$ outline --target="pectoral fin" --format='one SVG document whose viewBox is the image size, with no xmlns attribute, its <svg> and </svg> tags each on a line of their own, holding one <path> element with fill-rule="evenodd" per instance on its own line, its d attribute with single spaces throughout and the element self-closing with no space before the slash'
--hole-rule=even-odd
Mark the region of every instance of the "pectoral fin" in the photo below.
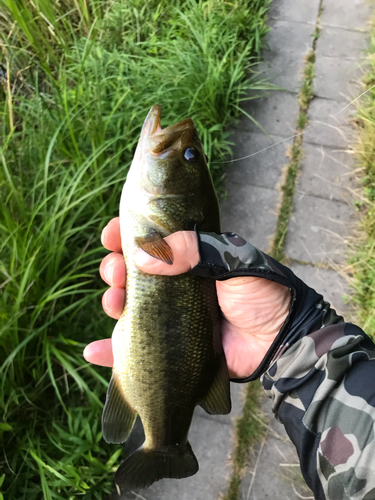
<svg viewBox="0 0 375 500">
<path fill-rule="evenodd" d="M 152 229 L 150 233 L 144 238 L 135 238 L 136 243 L 140 248 L 153 257 L 166 263 L 172 266 L 174 259 L 172 250 L 166 241 L 162 237 L 159 233 Z"/>
<path fill-rule="evenodd" d="M 115 371 L 114 371 L 111 378 L 107 392 L 106 401 L 102 417 L 102 426 L 103 436 L 106 442 L 111 443 L 122 443 L 126 441 L 134 425 L 137 414 L 130 408 L 121 391 L 119 385 Z"/>
<path fill-rule="evenodd" d="M 230 387 L 230 383 L 228 371 L 224 354 L 220 355 L 220 365 L 210 388 L 204 399 L 200 402 L 200 406 L 209 414 L 228 414 L 231 410 Z"/>
</svg>

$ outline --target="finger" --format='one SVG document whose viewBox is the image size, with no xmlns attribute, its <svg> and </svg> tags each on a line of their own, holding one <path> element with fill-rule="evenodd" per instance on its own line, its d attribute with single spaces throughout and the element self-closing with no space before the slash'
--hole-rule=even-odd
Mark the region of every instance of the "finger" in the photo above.
<svg viewBox="0 0 375 500">
<path fill-rule="evenodd" d="M 87 345 L 83 353 L 84 358 L 90 363 L 102 366 L 110 367 L 114 366 L 113 365 L 112 339 L 102 339 L 104 340 L 95 341 Z"/>
<path fill-rule="evenodd" d="M 107 290 L 103 295 L 102 302 L 103 308 L 106 314 L 111 317 L 115 319 L 119 319 L 123 311 L 125 304 L 125 288 L 114 288 L 114 287 Z"/>
<path fill-rule="evenodd" d="M 181 274 L 187 272 L 199 263 L 199 255 L 197 237 L 194 231 L 179 231 L 166 237 L 165 240 L 173 251 L 174 261 L 172 265 L 167 264 L 149 255 L 141 249 L 137 250 L 134 259 L 136 264 L 141 270 L 150 274 L 175 275 Z"/>
<path fill-rule="evenodd" d="M 125 288 L 126 274 L 126 267 L 123 255 L 119 253 L 114 252 L 107 255 L 101 262 L 99 271 L 102 279 L 109 285 L 113 287 Z"/>
<path fill-rule="evenodd" d="M 117 252 L 121 252 L 122 248 L 121 247 L 120 224 L 119 216 L 110 220 L 108 224 L 104 227 L 102 231 L 101 238 L 102 243 L 105 248 L 111 251 Z"/>
</svg>

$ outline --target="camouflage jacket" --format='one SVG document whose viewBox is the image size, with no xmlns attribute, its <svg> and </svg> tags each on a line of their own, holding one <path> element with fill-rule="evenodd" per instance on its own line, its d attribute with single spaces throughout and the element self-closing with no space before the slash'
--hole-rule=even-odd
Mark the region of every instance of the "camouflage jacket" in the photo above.
<svg viewBox="0 0 375 500">
<path fill-rule="evenodd" d="M 196 274 L 221 280 L 239 276 L 255 276 L 278 282 L 290 288 L 292 299 L 288 317 L 260 366 L 251 376 L 237 382 L 246 382 L 261 377 L 266 394 L 273 400 L 273 411 L 278 419 L 283 423 L 290 438 L 296 446 L 303 476 L 317 499 L 344 500 L 375 499 L 375 345 L 358 326 L 345 322 L 318 293 L 296 277 L 292 271 L 232 233 L 198 233 L 200 262 L 192 271 Z"/>
</svg>

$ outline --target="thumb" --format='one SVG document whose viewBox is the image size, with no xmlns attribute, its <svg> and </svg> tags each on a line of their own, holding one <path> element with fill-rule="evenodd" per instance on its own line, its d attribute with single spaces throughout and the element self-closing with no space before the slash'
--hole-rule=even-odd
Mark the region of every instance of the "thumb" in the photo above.
<svg viewBox="0 0 375 500">
<path fill-rule="evenodd" d="M 139 269 L 149 274 L 168 275 L 176 275 L 186 273 L 199 263 L 199 255 L 197 237 L 194 231 L 179 231 L 164 238 L 172 250 L 173 254 L 174 260 L 172 265 L 167 264 L 151 256 L 141 249 L 138 249 L 134 257 L 135 263 Z"/>
</svg>

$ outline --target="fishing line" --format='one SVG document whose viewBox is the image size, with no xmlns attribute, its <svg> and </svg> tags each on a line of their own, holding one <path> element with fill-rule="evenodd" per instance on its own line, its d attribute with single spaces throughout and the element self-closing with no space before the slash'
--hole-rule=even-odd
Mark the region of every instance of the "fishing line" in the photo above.
<svg viewBox="0 0 375 500">
<path fill-rule="evenodd" d="M 270 145 L 254 153 L 235 159 L 225 161 L 221 161 L 213 162 L 213 164 L 222 164 L 235 162 L 250 158 L 256 155 L 266 151 L 278 145 L 300 136 L 309 132 L 318 126 L 323 124 L 321 123 L 317 123 L 300 132 Z M 363 92 L 352 101 L 339 111 L 330 117 L 335 117 L 344 111 L 353 104 L 364 95 L 374 88 L 374 85 L 370 87 L 370 88 Z"/>
</svg>

